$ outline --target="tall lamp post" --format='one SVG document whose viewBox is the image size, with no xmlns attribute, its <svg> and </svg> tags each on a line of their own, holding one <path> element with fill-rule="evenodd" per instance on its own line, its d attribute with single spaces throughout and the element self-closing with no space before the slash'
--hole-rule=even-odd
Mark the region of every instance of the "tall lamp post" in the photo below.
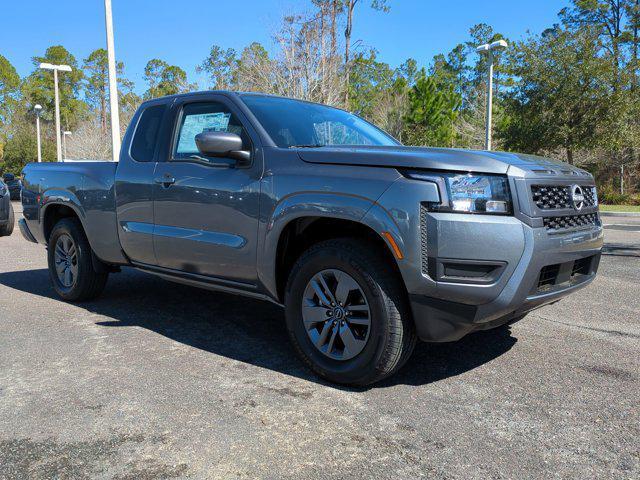
<svg viewBox="0 0 640 480">
<path fill-rule="evenodd" d="M 117 161 L 119 156 L 121 143 L 120 134 L 119 111 L 118 92 L 117 87 L 116 66 L 113 27 L 111 0 L 105 0 L 105 21 L 108 59 L 109 87 L 111 122 L 112 152 L 112 160 Z"/>
<path fill-rule="evenodd" d="M 492 150 L 492 114 L 493 90 L 494 51 L 506 49 L 509 46 L 505 40 L 497 40 L 497 41 L 479 46 L 475 50 L 480 54 L 488 54 L 489 69 L 488 73 L 487 90 L 486 121 L 485 148 L 487 150 Z"/>
<path fill-rule="evenodd" d="M 60 114 L 59 105 L 58 73 L 60 71 L 69 72 L 73 71 L 71 67 L 67 65 L 56 65 L 48 63 L 40 63 L 39 68 L 47 70 L 53 70 L 54 74 L 55 107 L 56 138 L 57 145 L 57 160 L 59 163 L 62 159 L 61 142 Z"/>
<path fill-rule="evenodd" d="M 62 133 L 63 151 L 63 161 L 67 158 L 66 147 L 66 137 L 72 135 L 72 132 L 70 131 L 65 131 Z"/>
<path fill-rule="evenodd" d="M 42 109 L 42 105 L 37 104 L 33 107 L 36 115 L 36 123 L 37 145 L 37 160 L 39 164 L 42 160 L 41 147 L 40 122 L 40 117 Z"/>
</svg>

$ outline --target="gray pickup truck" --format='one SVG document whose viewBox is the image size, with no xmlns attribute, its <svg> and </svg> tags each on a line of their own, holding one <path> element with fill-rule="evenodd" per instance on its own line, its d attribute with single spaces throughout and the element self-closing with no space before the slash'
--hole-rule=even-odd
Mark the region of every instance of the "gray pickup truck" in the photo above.
<svg viewBox="0 0 640 480">
<path fill-rule="evenodd" d="M 272 301 L 285 307 L 286 326 L 297 352 L 311 369 L 331 381 L 354 385 L 370 384 L 394 373 L 407 361 L 418 338 L 427 342 L 452 342 L 471 332 L 493 328 L 519 320 L 531 310 L 556 301 L 594 280 L 604 240 L 593 177 L 579 168 L 535 156 L 482 151 L 406 147 L 387 134 L 353 114 L 327 106 L 262 94 L 219 92 L 201 92 L 146 101 L 136 113 L 124 137 L 119 162 L 30 163 L 24 170 L 22 234 L 29 240 L 47 245 L 51 283 L 59 296 L 68 301 L 92 300 L 102 292 L 109 274 L 127 265 L 185 284 Z"/>
</svg>

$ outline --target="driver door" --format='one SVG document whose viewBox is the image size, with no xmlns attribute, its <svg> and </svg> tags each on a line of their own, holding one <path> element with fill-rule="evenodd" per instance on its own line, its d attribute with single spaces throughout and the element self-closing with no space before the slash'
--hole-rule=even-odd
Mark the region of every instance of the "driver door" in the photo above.
<svg viewBox="0 0 640 480">
<path fill-rule="evenodd" d="M 176 104 L 174 136 L 168 159 L 157 165 L 154 189 L 154 247 L 158 266 L 177 271 L 250 284 L 257 283 L 256 258 L 260 185 L 262 170 L 262 157 L 256 153 L 257 137 L 240 111 L 223 96 L 213 95 L 202 100 Z M 197 149 L 194 136 L 205 131 L 222 131 L 236 133 L 243 139 L 243 149 L 251 152 L 251 164 L 240 166 L 232 159 L 204 157 Z"/>
</svg>

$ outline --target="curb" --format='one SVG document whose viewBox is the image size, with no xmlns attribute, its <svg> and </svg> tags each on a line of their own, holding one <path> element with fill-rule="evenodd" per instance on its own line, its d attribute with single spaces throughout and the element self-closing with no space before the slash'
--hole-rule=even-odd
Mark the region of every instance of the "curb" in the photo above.
<svg viewBox="0 0 640 480">
<path fill-rule="evenodd" d="M 640 212 L 606 212 L 600 211 L 599 214 L 603 217 L 640 217 Z"/>
</svg>

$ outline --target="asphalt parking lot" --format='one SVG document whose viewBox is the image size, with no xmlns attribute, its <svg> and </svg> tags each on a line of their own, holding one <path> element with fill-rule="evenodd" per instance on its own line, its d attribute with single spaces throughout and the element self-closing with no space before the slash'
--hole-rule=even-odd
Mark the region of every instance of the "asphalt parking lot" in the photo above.
<svg viewBox="0 0 640 480">
<path fill-rule="evenodd" d="M 0 478 L 107 478 L 130 479 L 183 478 L 318 478 L 478 478 L 640 478 L 640 218 L 606 218 L 606 252 L 594 284 L 559 303 L 539 310 L 507 329 L 478 333 L 453 344 L 419 345 L 408 365 L 394 378 L 368 389 L 344 389 L 322 382 L 299 363 L 287 341 L 281 309 L 270 304 L 182 287 L 130 269 L 111 277 L 102 299 L 76 306 L 57 301 L 49 284 L 43 247 L 23 241 L 17 229 L 11 237 L 0 239 Z"/>
</svg>

